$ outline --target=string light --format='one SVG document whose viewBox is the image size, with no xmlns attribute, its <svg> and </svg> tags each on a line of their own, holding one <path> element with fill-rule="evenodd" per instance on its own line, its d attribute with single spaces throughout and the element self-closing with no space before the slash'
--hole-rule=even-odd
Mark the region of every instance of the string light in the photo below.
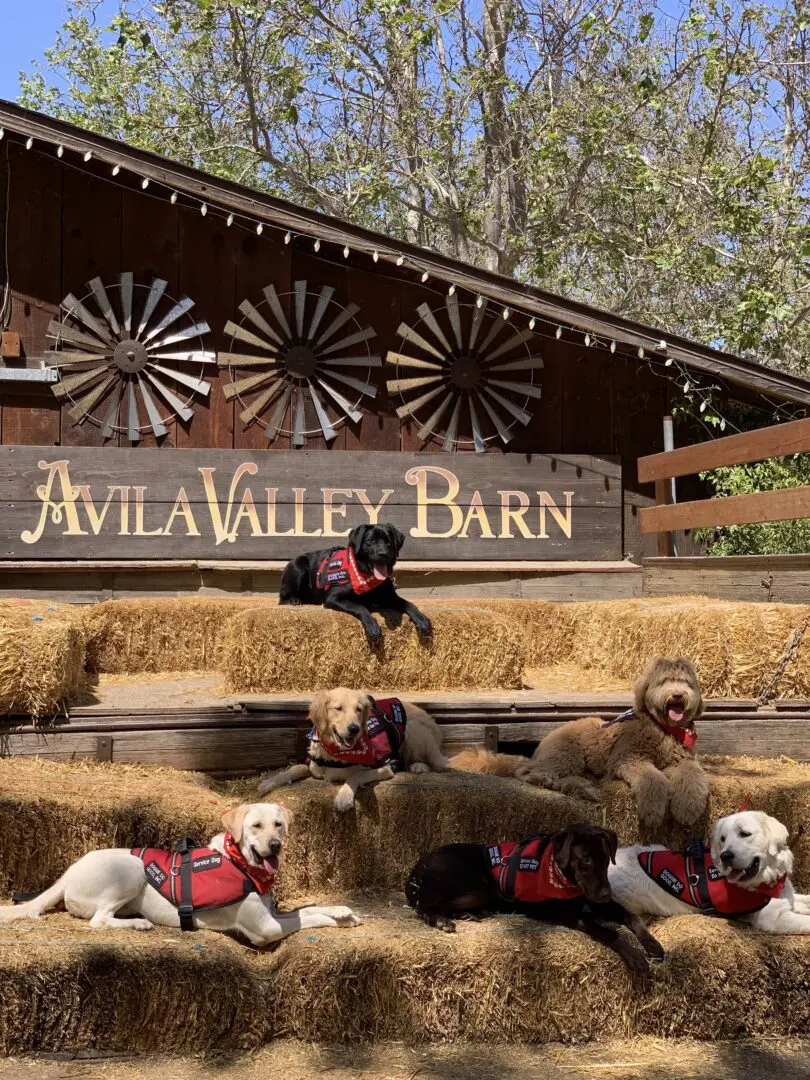
<svg viewBox="0 0 810 1080">
<path fill-rule="evenodd" d="M 261 235 L 263 231 L 264 225 L 263 227 L 263 223 L 259 222 L 256 227 L 256 233 L 257 235 Z"/>
<path fill-rule="evenodd" d="M 454 295 L 456 291 L 456 287 L 455 283 L 451 283 L 448 290 L 448 295 L 452 296 L 453 295 Z"/>
<path fill-rule="evenodd" d="M 141 185 L 142 189 L 145 190 L 149 187 L 150 182 L 149 178 L 143 178 Z"/>
<path fill-rule="evenodd" d="M 226 226 L 230 228 L 233 224 L 235 219 L 235 215 L 233 213 L 229 213 L 226 220 Z"/>
<path fill-rule="evenodd" d="M 405 260 L 403 255 L 400 254 L 396 260 L 396 264 L 398 267 L 402 266 Z"/>
<path fill-rule="evenodd" d="M 483 308 L 484 300 L 483 296 L 479 294 L 476 300 L 476 307 L 479 309 Z"/>
<path fill-rule="evenodd" d="M 29 137 L 26 142 L 25 145 L 26 150 L 30 150 L 32 147 L 34 142 L 33 137 Z"/>
<path fill-rule="evenodd" d="M 372 257 L 374 262 L 377 263 L 379 259 L 379 254 L 376 248 L 373 252 Z"/>
<path fill-rule="evenodd" d="M 617 344 L 615 340 L 615 339 L 611 341 L 610 348 L 610 352 L 615 355 L 616 350 L 616 346 Z"/>
<path fill-rule="evenodd" d="M 528 325 L 530 330 L 534 330 L 536 325 L 536 320 L 534 316 L 532 316 L 529 321 Z"/>
<path fill-rule="evenodd" d="M 726 427 L 726 420 L 723 418 L 721 418 L 720 427 L 720 431 L 724 431 Z"/>
<path fill-rule="evenodd" d="M 83 159 L 85 163 L 89 162 L 92 158 L 92 151 L 88 150 L 84 155 Z"/>
<path fill-rule="evenodd" d="M 558 326 L 556 330 L 556 338 L 559 340 L 562 336 L 563 330 L 562 326 Z"/>
<path fill-rule="evenodd" d="M 0 140 L 2 140 L 3 139 L 5 135 L 5 131 L 4 127 L 0 126 Z"/>
<path fill-rule="evenodd" d="M 591 337 L 589 333 L 586 333 L 584 339 L 585 346 L 588 347 L 591 345 Z"/>
<path fill-rule="evenodd" d="M 204 201 L 200 206 L 200 212 L 201 216 L 206 217 L 208 210 L 207 205 Z"/>
<path fill-rule="evenodd" d="M 284 241 L 285 245 L 289 245 L 291 241 L 292 237 L 292 233 L 288 231 L 287 230 L 284 237 Z"/>
<path fill-rule="evenodd" d="M 64 147 L 61 143 L 57 149 L 57 155 L 60 159 L 63 156 L 64 152 Z"/>
<path fill-rule="evenodd" d="M 645 355 L 645 352 L 643 346 L 639 346 L 638 350 L 638 354 L 637 354 L 640 359 L 644 359 Z"/>
<path fill-rule="evenodd" d="M 316 238 L 313 245 L 315 253 L 316 252 L 320 252 L 321 242 L 319 238 Z"/>
<path fill-rule="evenodd" d="M 673 362 L 673 358 L 672 357 L 668 357 L 665 361 L 665 366 L 668 367 L 672 366 Z"/>
<path fill-rule="evenodd" d="M 428 281 L 429 277 L 429 275 L 427 271 L 426 271 L 422 273 L 421 278 L 421 282 L 424 283 Z"/>
<path fill-rule="evenodd" d="M 706 400 L 702 400 L 700 407 L 700 412 L 703 413 L 706 411 L 707 405 L 708 404 Z"/>
<path fill-rule="evenodd" d="M 502 317 L 506 322 L 510 316 L 510 311 L 508 307 L 504 307 L 502 313 Z"/>
<path fill-rule="evenodd" d="M 120 165 L 116 164 L 112 167 L 111 175 L 114 177 L 118 176 L 120 172 Z"/>
<path fill-rule="evenodd" d="M 170 202 L 172 205 L 176 204 L 178 197 L 178 193 L 175 191 L 173 191 L 170 197 Z"/>
<path fill-rule="evenodd" d="M 348 245 L 348 244 L 344 246 L 343 251 L 343 255 L 344 259 L 348 259 L 348 258 L 350 254 L 350 249 Z"/>
<path fill-rule="evenodd" d="M 668 347 L 667 340 L 661 339 L 657 346 L 660 351 L 666 351 Z"/>
</svg>

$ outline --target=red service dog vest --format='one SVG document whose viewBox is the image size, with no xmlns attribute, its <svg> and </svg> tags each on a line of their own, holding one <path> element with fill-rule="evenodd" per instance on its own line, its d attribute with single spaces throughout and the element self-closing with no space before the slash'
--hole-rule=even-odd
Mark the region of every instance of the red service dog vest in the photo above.
<svg viewBox="0 0 810 1080">
<path fill-rule="evenodd" d="M 390 579 L 386 578 L 378 578 L 374 573 L 366 574 L 358 567 L 353 547 L 349 546 L 334 551 L 320 563 L 317 578 L 317 587 L 321 590 L 327 592 L 334 587 L 340 585 L 350 584 L 354 592 L 360 594 L 370 591 Z"/>
<path fill-rule="evenodd" d="M 582 895 L 580 888 L 565 878 L 554 859 L 550 835 L 538 835 L 520 843 L 510 842 L 485 846 L 492 876 L 501 894 L 506 900 L 527 903 L 540 903 L 551 900 L 568 900 Z"/>
<path fill-rule="evenodd" d="M 132 848 L 131 853 L 143 861 L 147 882 L 180 911 L 182 929 L 195 929 L 192 913 L 196 910 L 215 910 L 239 902 L 252 892 L 267 893 L 272 885 L 273 875 L 258 867 L 248 866 L 230 834 L 226 834 L 226 849 L 229 841 L 237 856 L 229 857 L 212 848 L 191 848 L 185 841 L 177 851 L 149 848 Z"/>
<path fill-rule="evenodd" d="M 310 740 L 316 753 L 318 746 L 322 746 L 334 760 L 319 757 L 311 752 L 306 764 L 312 763 L 331 768 L 345 768 L 356 766 L 378 767 L 389 765 L 395 772 L 401 770 L 401 752 L 407 720 L 406 712 L 402 701 L 397 698 L 373 700 L 364 737 L 359 739 L 351 749 L 345 750 L 330 742 L 321 742 L 315 728 L 310 731 Z"/>
<path fill-rule="evenodd" d="M 716 866 L 702 840 L 696 839 L 682 853 L 666 850 L 641 852 L 638 856 L 639 865 L 656 884 L 673 897 L 710 915 L 729 917 L 756 912 L 765 907 L 771 899 L 780 896 L 784 888 L 785 878 L 781 878 L 773 886 L 761 885 L 752 891 L 728 880 Z"/>
</svg>

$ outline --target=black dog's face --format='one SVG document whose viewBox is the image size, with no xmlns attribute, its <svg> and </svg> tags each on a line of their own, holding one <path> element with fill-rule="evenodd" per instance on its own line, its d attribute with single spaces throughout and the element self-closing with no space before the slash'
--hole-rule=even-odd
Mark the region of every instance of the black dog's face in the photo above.
<svg viewBox="0 0 810 1080">
<path fill-rule="evenodd" d="M 608 865 L 614 863 L 619 839 L 612 831 L 589 825 L 572 826 L 554 836 L 554 857 L 562 873 L 579 887 L 586 899 L 594 903 L 600 904 L 610 902 L 612 895 L 608 879 Z"/>
<path fill-rule="evenodd" d="M 404 535 L 391 524 L 372 526 L 360 526 L 352 531 L 349 537 L 349 544 L 354 551 L 358 565 L 365 573 L 373 573 L 378 580 L 384 580 L 390 577 L 400 550 L 405 540 Z"/>
</svg>

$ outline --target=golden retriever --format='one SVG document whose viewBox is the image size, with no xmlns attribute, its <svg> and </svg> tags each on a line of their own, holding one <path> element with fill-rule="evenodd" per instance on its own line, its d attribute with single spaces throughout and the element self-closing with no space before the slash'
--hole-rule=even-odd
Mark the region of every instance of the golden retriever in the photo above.
<svg viewBox="0 0 810 1080">
<path fill-rule="evenodd" d="M 376 700 L 366 693 L 341 687 L 319 692 L 311 703 L 309 718 L 313 725 L 306 764 L 295 765 L 262 781 L 258 791 L 263 794 L 310 777 L 340 784 L 335 800 L 337 810 L 348 810 L 353 806 L 357 789 L 368 784 L 389 779 L 402 767 L 413 773 L 446 770 L 449 761 L 441 753 L 441 733 L 435 721 L 422 708 L 395 698 Z"/>
<path fill-rule="evenodd" d="M 587 799 L 599 800 L 599 793 L 591 780 L 604 777 L 623 780 L 631 786 L 642 825 L 652 829 L 661 826 L 669 810 L 678 823 L 691 827 L 706 811 L 709 789 L 708 781 L 694 754 L 694 721 L 702 714 L 703 704 L 698 676 L 691 661 L 684 658 L 670 659 L 655 657 L 636 684 L 633 712 L 620 722 L 606 722 L 596 717 L 587 717 L 561 725 L 541 741 L 531 759 L 501 754 L 493 756 L 482 750 L 463 751 L 451 760 L 450 768 L 517 776 L 532 784 Z"/>
</svg>

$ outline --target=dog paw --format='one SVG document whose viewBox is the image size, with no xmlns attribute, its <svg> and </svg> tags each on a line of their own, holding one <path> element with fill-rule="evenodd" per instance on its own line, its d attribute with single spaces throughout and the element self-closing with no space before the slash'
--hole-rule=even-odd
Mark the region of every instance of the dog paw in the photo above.
<svg viewBox="0 0 810 1080">
<path fill-rule="evenodd" d="M 413 622 L 419 635 L 426 637 L 432 636 L 432 622 L 426 617 L 421 615 L 417 617 L 414 617 Z"/>
<path fill-rule="evenodd" d="M 637 948 L 633 947 L 622 951 L 621 956 L 628 970 L 638 974 L 645 974 L 649 973 L 649 962 L 645 953 Z"/>
<path fill-rule="evenodd" d="M 353 791 L 347 787 L 342 787 L 336 796 L 334 801 L 334 805 L 337 810 L 343 812 L 350 810 L 354 805 L 355 799 Z"/>
<path fill-rule="evenodd" d="M 362 920 L 347 906 L 328 906 L 320 909 L 322 913 L 330 917 L 340 926 L 356 926 L 361 924 Z"/>
<path fill-rule="evenodd" d="M 154 929 L 154 925 L 150 920 L 139 918 L 131 920 L 131 929 L 138 931 L 150 931 Z"/>
<path fill-rule="evenodd" d="M 431 772 L 430 766 L 422 762 L 414 762 L 409 767 L 409 772 L 413 774 L 422 774 Z"/>
<path fill-rule="evenodd" d="M 382 641 L 382 630 L 376 622 L 369 625 L 363 625 L 368 643 L 372 646 L 379 646 Z"/>
<path fill-rule="evenodd" d="M 649 938 L 644 939 L 640 942 L 646 953 L 651 958 L 660 961 L 664 959 L 666 954 L 664 948 L 659 941 L 650 935 Z"/>
</svg>

